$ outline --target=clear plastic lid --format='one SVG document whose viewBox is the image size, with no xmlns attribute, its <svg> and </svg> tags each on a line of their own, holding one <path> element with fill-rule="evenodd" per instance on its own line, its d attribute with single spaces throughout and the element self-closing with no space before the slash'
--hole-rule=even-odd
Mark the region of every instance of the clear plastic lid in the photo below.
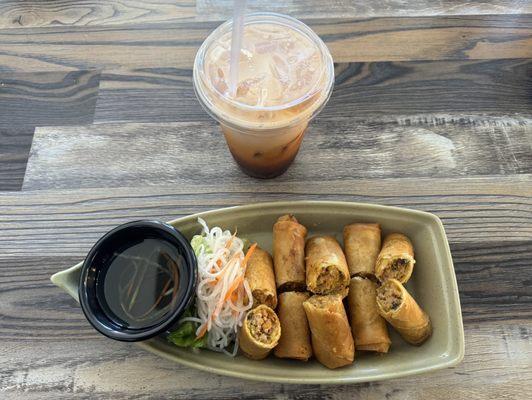
<svg viewBox="0 0 532 400">
<path fill-rule="evenodd" d="M 239 63 L 239 77 L 236 90 L 232 91 L 228 82 L 232 21 L 228 21 L 214 30 L 201 46 L 196 56 L 194 66 L 194 86 L 198 99 L 207 112 L 215 119 L 223 124 L 237 128 L 245 128 L 260 131 L 266 131 L 294 125 L 311 119 L 323 108 L 331 93 L 334 80 L 334 68 L 331 55 L 323 41 L 307 26 L 294 18 L 274 13 L 255 13 L 246 15 L 243 42 Z"/>
</svg>

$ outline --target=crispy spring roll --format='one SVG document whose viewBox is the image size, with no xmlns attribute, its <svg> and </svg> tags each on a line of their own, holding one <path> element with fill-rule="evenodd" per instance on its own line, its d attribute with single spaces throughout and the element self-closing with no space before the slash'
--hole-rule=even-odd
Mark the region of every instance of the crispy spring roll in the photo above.
<svg viewBox="0 0 532 400">
<path fill-rule="evenodd" d="M 329 294 L 340 293 L 347 294 L 346 288 L 349 286 L 349 272 L 344 254 L 336 239 L 330 236 L 317 236 L 308 240 L 306 246 L 306 282 L 308 290 L 316 294 Z"/>
<path fill-rule="evenodd" d="M 355 352 L 354 342 L 344 306 L 340 295 L 328 295 L 324 296 L 316 295 L 303 302 L 303 306 L 310 326 L 313 351 L 318 361 L 327 367 L 332 369 L 344 366 L 353 363 Z"/>
<path fill-rule="evenodd" d="M 281 328 L 279 319 L 272 309 L 265 305 L 260 305 L 247 313 L 242 326 L 239 330 L 238 334 L 239 346 L 245 356 L 254 360 L 259 360 L 265 358 L 277 344 L 281 335 Z"/>
<path fill-rule="evenodd" d="M 307 230 L 303 225 L 299 224 L 296 218 L 291 215 L 284 215 L 279 218 L 273 227 L 273 251 L 275 275 L 278 292 L 291 291 L 306 291 L 305 274 L 305 239 L 307 234 Z"/>
<path fill-rule="evenodd" d="M 286 292 L 279 295 L 279 300 L 278 315 L 280 320 L 282 333 L 278 344 L 274 350 L 275 356 L 282 358 L 289 358 L 307 361 L 312 355 L 312 348 L 308 323 L 303 304 L 309 297 L 308 292 Z"/>
<path fill-rule="evenodd" d="M 269 253 L 262 249 L 257 247 L 251 256 L 247 264 L 245 278 L 248 282 L 253 296 L 253 306 L 255 307 L 261 304 L 264 304 L 275 310 L 277 304 L 277 297 L 275 280 L 272 259 Z"/>
<path fill-rule="evenodd" d="M 430 318 L 420 307 L 399 281 L 395 279 L 388 279 L 382 286 L 377 289 L 377 303 L 380 314 L 395 328 L 405 341 L 414 345 L 419 345 L 425 341 L 432 333 Z"/>
<path fill-rule="evenodd" d="M 351 323 L 351 327 L 356 346 L 356 350 L 371 351 L 382 353 L 387 353 L 391 344 L 385 320 L 380 315 L 377 307 L 376 298 L 376 283 L 369 279 L 356 276 L 350 280 L 350 284 L 348 297 L 349 313 Z"/>
<path fill-rule="evenodd" d="M 343 234 L 345 254 L 351 276 L 358 274 L 362 276 L 374 275 L 375 271 L 375 263 L 381 247 L 381 229 L 379 224 L 369 223 L 354 223 L 344 227 Z"/>
<path fill-rule="evenodd" d="M 399 233 L 392 233 L 385 237 L 382 248 L 379 254 L 376 262 L 375 273 L 376 277 L 381 281 L 392 278 L 397 280 L 402 283 L 406 283 L 409 279 L 412 273 L 415 261 L 414 258 L 414 252 L 412 244 L 408 237 Z"/>
</svg>

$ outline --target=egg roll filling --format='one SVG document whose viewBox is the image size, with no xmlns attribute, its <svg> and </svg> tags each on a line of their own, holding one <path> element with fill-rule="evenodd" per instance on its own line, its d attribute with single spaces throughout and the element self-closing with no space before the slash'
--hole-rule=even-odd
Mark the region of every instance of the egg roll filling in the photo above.
<svg viewBox="0 0 532 400">
<path fill-rule="evenodd" d="M 276 318 L 274 314 L 268 310 L 264 308 L 261 308 L 254 310 L 247 315 L 247 323 L 251 334 L 253 338 L 262 343 L 266 344 L 270 344 L 274 336 L 275 330 L 274 332 L 275 326 Z"/>
<path fill-rule="evenodd" d="M 398 257 L 390 260 L 389 264 L 388 262 L 389 267 L 383 271 L 382 276 L 383 280 L 393 278 L 402 281 L 406 276 L 412 261 L 408 259 L 402 257 Z"/>
<path fill-rule="evenodd" d="M 402 292 L 394 285 L 388 284 L 384 284 L 377 292 L 377 296 L 378 300 L 385 311 L 387 312 L 396 310 L 402 304 L 403 300 Z"/>
<path fill-rule="evenodd" d="M 272 308 L 275 308 L 275 300 L 273 295 L 264 291 L 260 289 L 257 289 L 252 291 L 252 295 L 254 300 L 254 305 L 264 304 Z"/>
<path fill-rule="evenodd" d="M 316 285 L 316 291 L 319 293 L 329 293 L 341 290 L 343 287 L 342 283 L 345 279 L 344 275 L 336 266 L 332 265 L 328 265 L 326 268 L 322 269 L 317 278 Z"/>
</svg>

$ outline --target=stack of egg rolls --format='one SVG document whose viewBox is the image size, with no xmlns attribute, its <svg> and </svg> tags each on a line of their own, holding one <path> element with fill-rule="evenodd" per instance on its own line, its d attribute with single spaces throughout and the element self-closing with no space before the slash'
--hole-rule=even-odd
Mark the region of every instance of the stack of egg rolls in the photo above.
<svg viewBox="0 0 532 400">
<path fill-rule="evenodd" d="M 276 357 L 296 359 L 306 361 L 314 355 L 320 363 L 329 368 L 338 368 L 352 363 L 355 357 L 355 350 L 388 353 L 391 344 L 386 323 L 387 320 L 409 344 L 422 344 L 432 333 L 430 319 L 403 286 L 411 276 L 415 261 L 412 243 L 405 235 L 398 233 L 387 235 L 381 243 L 381 228 L 379 224 L 369 223 L 353 223 L 343 228 L 344 251 L 333 236 L 316 236 L 306 240 L 307 230 L 293 215 L 282 215 L 273 226 L 273 259 L 267 251 L 257 247 L 249 260 L 245 276 L 252 293 L 253 308 L 247 314 L 238 335 L 242 353 L 252 359 L 262 359 L 273 351 Z M 347 313 L 342 299 L 347 296 Z"/>
<path fill-rule="evenodd" d="M 355 350 L 353 337 L 349 325 L 345 308 L 342 299 L 347 295 L 349 283 L 349 270 L 345 256 L 340 245 L 333 236 L 316 236 L 307 241 L 305 251 L 306 259 L 306 281 L 307 289 L 314 295 L 302 304 L 309 323 L 314 354 L 320 363 L 329 368 L 337 368 L 353 363 Z"/>
<path fill-rule="evenodd" d="M 340 245 L 333 237 L 325 236 L 314 237 L 305 242 L 307 230 L 294 216 L 286 215 L 279 218 L 273 228 L 274 267 L 278 293 L 278 313 L 281 325 L 282 334 L 274 353 L 277 357 L 307 360 L 314 355 L 324 365 L 330 368 L 335 368 L 354 362 L 354 344 L 342 298 L 346 296 L 349 284 L 349 272 L 346 260 Z"/>
<path fill-rule="evenodd" d="M 360 223 L 348 225 L 344 229 L 344 241 L 346 256 L 352 277 L 349 292 L 349 305 L 351 324 L 357 349 L 386 353 L 391 343 L 384 319 L 392 325 L 409 344 L 420 344 L 431 335 L 431 327 L 429 318 L 403 286 L 411 277 L 415 263 L 413 245 L 406 235 L 398 233 L 391 233 L 385 237 L 381 247 L 381 232 L 379 224 L 365 224 Z"/>
<path fill-rule="evenodd" d="M 279 319 L 274 310 L 278 302 L 272 258 L 268 252 L 258 247 L 256 247 L 248 262 L 246 267 L 245 278 L 249 285 L 252 294 L 253 308 L 248 312 L 238 333 L 239 344 L 243 354 L 247 357 L 254 360 L 259 360 L 265 358 L 277 344 L 281 335 L 281 327 Z"/>
<path fill-rule="evenodd" d="M 432 333 L 432 326 L 429 318 L 403 286 L 411 277 L 415 263 L 413 246 L 408 237 L 400 233 L 391 233 L 385 237 L 382 248 L 376 262 L 375 273 L 382 285 L 377 289 L 377 304 L 380 315 L 388 321 L 407 343 L 420 346 Z"/>
<path fill-rule="evenodd" d="M 377 285 L 375 281 L 375 264 L 381 248 L 381 229 L 379 224 L 355 223 L 344 227 L 343 234 L 345 252 L 351 278 L 349 286 L 348 299 L 348 305 L 352 332 L 357 350 L 370 351 L 381 353 L 387 353 L 391 343 L 385 321 L 379 313 L 376 301 L 376 295 Z"/>
<path fill-rule="evenodd" d="M 278 294 L 278 312 L 282 333 L 280 340 L 274 351 L 275 356 L 282 358 L 288 358 L 306 361 L 313 355 L 310 332 L 306 315 L 302 305 L 310 296 L 306 289 L 305 256 L 305 241 L 307 233 L 306 227 L 300 224 L 294 216 L 290 215 L 280 216 L 273 227 L 273 253 L 275 276 Z"/>
</svg>

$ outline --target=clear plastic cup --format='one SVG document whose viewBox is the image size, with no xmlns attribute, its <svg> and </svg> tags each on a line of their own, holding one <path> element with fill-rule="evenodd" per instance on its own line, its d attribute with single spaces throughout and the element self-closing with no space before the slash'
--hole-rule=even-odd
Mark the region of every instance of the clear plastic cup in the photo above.
<svg viewBox="0 0 532 400">
<path fill-rule="evenodd" d="M 217 75 L 224 76 L 223 68 L 217 69 L 215 53 L 219 55 L 231 34 L 232 20 L 227 21 L 212 32 L 199 49 L 194 62 L 193 77 L 194 86 L 197 97 L 204 109 L 220 124 L 229 148 L 234 158 L 242 170 L 249 175 L 260 178 L 272 178 L 285 172 L 297 155 L 298 151 L 309 121 L 319 113 L 329 99 L 334 84 L 334 69 L 332 57 L 323 41 L 305 24 L 291 17 L 273 13 L 256 13 L 245 15 L 244 30 L 256 31 L 269 37 L 268 29 L 272 29 L 271 41 L 248 46 L 244 40 L 242 57 L 247 57 L 251 60 L 260 53 L 268 50 L 269 42 L 276 50 L 275 60 L 279 63 L 279 69 L 273 64 L 274 77 L 280 77 L 280 71 L 292 72 L 279 78 L 279 82 L 268 80 L 278 85 L 268 86 L 268 96 L 273 97 L 278 93 L 283 93 L 279 99 L 269 99 L 264 102 L 260 96 L 257 104 L 252 104 L 256 99 L 246 92 L 245 82 L 239 82 L 237 93 L 247 93 L 239 97 L 230 91 L 224 81 L 221 85 Z M 281 51 L 287 46 L 297 47 L 304 43 L 305 54 L 312 55 L 307 59 L 289 56 L 291 50 Z M 248 81 L 253 82 L 254 78 L 248 69 L 247 74 Z M 290 63 L 300 69 L 291 69 Z M 260 74 L 256 79 L 261 79 L 265 74 Z"/>
</svg>

